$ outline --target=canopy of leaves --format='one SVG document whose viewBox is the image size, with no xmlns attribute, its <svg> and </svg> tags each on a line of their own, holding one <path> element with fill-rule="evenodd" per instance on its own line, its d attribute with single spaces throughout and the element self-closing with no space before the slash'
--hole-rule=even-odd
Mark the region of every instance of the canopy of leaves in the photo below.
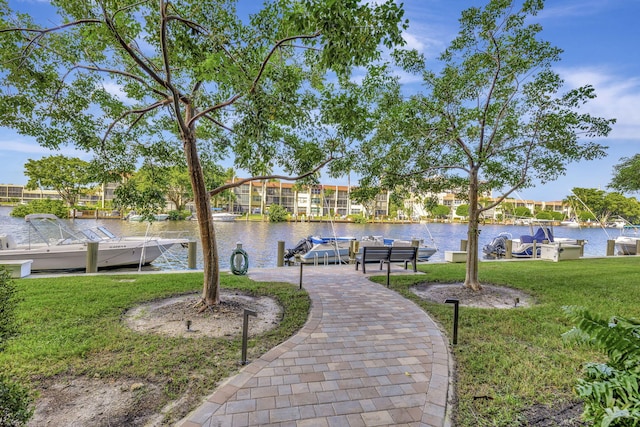
<svg viewBox="0 0 640 427">
<path fill-rule="evenodd" d="M 469 205 L 467 204 L 460 204 L 456 209 L 456 215 L 462 217 L 467 217 L 469 214 Z"/>
<path fill-rule="evenodd" d="M 423 78 L 423 91 L 406 95 L 400 85 L 389 83 L 387 91 L 378 99 L 379 127 L 357 163 L 366 183 L 389 188 L 398 183 L 436 192 L 446 188 L 468 188 L 473 180 L 480 193 L 484 190 L 500 190 L 504 197 L 519 188 L 552 181 L 564 173 L 569 162 L 593 159 L 606 155 L 603 147 L 595 139 L 607 135 L 614 120 L 595 117 L 581 111 L 580 106 L 595 97 L 594 88 L 587 86 L 562 92 L 563 83 L 551 66 L 560 59 L 561 50 L 540 39 L 541 27 L 530 20 L 542 7 L 542 1 L 527 1 L 517 11 L 510 0 L 493 0 L 483 9 L 473 7 L 462 13 L 460 32 L 440 58 L 436 71 L 428 70 L 426 59 L 414 51 L 395 51 L 394 58 L 399 66 Z"/>
<path fill-rule="evenodd" d="M 0 61 L 5 89 L 0 94 L 0 124 L 35 137 L 42 146 L 53 148 L 68 144 L 97 152 L 96 164 L 112 178 L 133 172 L 140 157 L 159 157 L 181 153 L 186 130 L 195 131 L 201 153 L 206 153 L 214 163 L 227 158 L 251 175 L 268 174 L 277 166 L 288 173 L 306 172 L 345 148 L 344 143 L 360 135 L 364 121 L 357 118 L 367 110 L 358 107 L 358 97 L 347 94 L 354 85 L 348 79 L 351 67 L 365 65 L 380 58 L 379 43 L 390 46 L 402 43 L 403 11 L 392 1 L 364 4 L 355 0 L 328 2 L 316 0 L 266 2 L 263 9 L 243 20 L 236 12 L 236 0 L 204 2 L 197 0 L 142 2 L 129 0 L 80 2 L 73 0 L 61 0 L 54 3 L 63 23 L 56 27 L 41 27 L 28 16 L 10 11 L 4 1 L 0 6 Z M 325 81 L 330 69 L 340 77 L 330 85 Z"/>
<path fill-rule="evenodd" d="M 208 218 L 211 214 L 209 197 L 229 188 L 225 185 L 207 190 L 201 160 L 206 154 L 215 164 L 225 160 L 250 174 L 249 180 L 276 178 L 272 171 L 279 168 L 294 179 L 309 176 L 350 149 L 349 144 L 363 133 L 361 123 L 372 123 L 367 108 L 358 108 L 358 98 L 351 95 L 350 69 L 380 59 L 380 45 L 390 48 L 403 43 L 401 32 L 406 26 L 401 8 L 392 0 L 379 2 L 307 0 L 267 0 L 259 11 L 246 17 L 238 16 L 235 0 L 166 0 L 148 1 L 126 0 L 57 0 L 52 3 L 64 24 L 51 28 L 38 27 L 27 15 L 10 12 L 5 1 L 0 3 L 0 65 L 3 84 L 0 88 L 0 124 L 35 137 L 42 146 L 55 147 L 68 142 L 97 154 L 96 164 L 103 168 L 103 176 L 128 176 L 141 155 L 154 161 L 181 151 L 188 169 L 194 196 L 204 262 L 203 300 L 208 306 L 219 303 L 219 274 L 215 230 Z M 149 187 L 148 197 L 136 202 L 153 202 L 157 189 Z M 126 193 L 135 199 L 137 189 Z"/>
<path fill-rule="evenodd" d="M 78 158 L 72 158 L 61 155 L 42 157 L 40 160 L 35 160 L 29 159 L 24 166 L 25 170 L 25 174 L 28 178 L 26 189 L 52 189 L 56 191 L 69 206 L 75 205 L 80 195 L 86 192 L 89 188 L 89 184 L 94 183 L 91 167 L 90 163 L 84 161 Z"/>
<path fill-rule="evenodd" d="M 519 206 L 514 209 L 514 215 L 518 218 L 529 218 L 533 216 L 533 215 L 530 209 L 524 206 Z"/>
<path fill-rule="evenodd" d="M 630 222 L 635 222 L 640 220 L 640 203 L 634 198 L 629 198 L 617 192 L 605 192 L 604 190 L 585 188 L 572 188 L 573 195 L 567 197 L 566 201 L 581 220 L 588 219 L 606 222 L 612 217 L 621 217 Z"/>
<path fill-rule="evenodd" d="M 378 127 L 354 163 L 354 167 L 363 177 L 361 185 L 391 189 L 401 185 L 425 192 L 438 192 L 448 188 L 465 188 L 469 210 L 468 241 L 465 286 L 478 290 L 478 221 L 484 212 L 496 206 L 517 189 L 552 181 L 564 173 L 567 163 L 598 158 L 605 155 L 605 148 L 596 141 L 609 133 L 614 120 L 595 117 L 581 110 L 581 106 L 596 96 L 590 85 L 563 92 L 563 82 L 551 66 L 560 59 L 561 50 L 538 37 L 542 28 L 531 19 L 543 8 L 543 1 L 490 0 L 484 8 L 472 7 L 462 13 L 459 33 L 439 58 L 439 63 L 432 65 L 437 71 L 428 68 L 426 58 L 414 51 L 393 51 L 393 58 L 398 66 L 422 79 L 422 91 L 405 94 L 397 80 L 389 79 L 386 88 L 377 99 Z M 495 201 L 484 206 L 478 205 L 480 195 L 491 190 L 501 192 Z"/>
<path fill-rule="evenodd" d="M 443 205 L 437 205 L 430 210 L 431 214 L 436 218 L 444 218 L 448 217 L 451 212 L 451 208 L 447 206 Z"/>
<path fill-rule="evenodd" d="M 611 188 L 623 192 L 635 192 L 640 191 L 640 154 L 637 154 L 630 158 L 622 158 L 620 163 L 614 167 L 614 175 L 609 186 Z"/>
</svg>

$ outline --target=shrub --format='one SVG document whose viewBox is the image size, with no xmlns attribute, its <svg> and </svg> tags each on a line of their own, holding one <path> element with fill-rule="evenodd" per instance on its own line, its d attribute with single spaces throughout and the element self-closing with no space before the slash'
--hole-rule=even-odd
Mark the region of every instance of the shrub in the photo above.
<svg viewBox="0 0 640 427">
<path fill-rule="evenodd" d="M 284 207 L 280 205 L 274 204 L 269 207 L 268 218 L 269 216 L 269 222 L 283 222 L 287 220 L 288 216 L 288 211 Z"/>
<path fill-rule="evenodd" d="M 188 210 L 173 210 L 168 213 L 169 216 L 168 219 L 173 221 L 180 220 L 187 220 L 185 219 L 192 215 Z"/>
<path fill-rule="evenodd" d="M 593 316 L 587 310 L 577 307 L 564 307 L 565 313 L 576 325 L 573 329 L 565 334 L 565 338 L 593 345 L 605 351 L 610 359 L 607 363 L 586 363 L 584 371 L 584 377 L 578 380 L 575 390 L 577 394 L 585 403 L 583 418 L 603 427 L 614 426 L 640 426 L 640 321 L 621 317 L 614 317 L 608 321 Z"/>
<path fill-rule="evenodd" d="M 5 374 L 0 374 L 0 426 L 21 426 L 26 424 L 33 414 L 33 409 L 32 405 L 33 399 L 30 395 L 29 390 L 11 380 Z"/>
<path fill-rule="evenodd" d="M 553 216 L 551 212 L 547 211 L 540 211 L 535 215 L 536 219 L 547 220 L 552 220 L 553 218 Z"/>
<path fill-rule="evenodd" d="M 367 224 L 368 222 L 367 218 L 362 215 L 351 215 L 347 217 L 353 222 L 357 224 Z"/>
<path fill-rule="evenodd" d="M 17 330 L 15 319 L 15 310 L 17 305 L 16 290 L 10 275 L 4 267 L 0 267 L 0 352 L 4 349 L 7 340 L 11 337 L 16 334 Z"/>
<path fill-rule="evenodd" d="M 37 200 L 34 200 L 25 205 L 21 205 L 14 207 L 10 214 L 13 217 L 24 217 L 29 214 L 38 213 L 47 213 L 54 214 L 61 218 L 67 218 L 69 213 L 69 209 L 61 200 L 45 199 L 41 199 Z"/>
<path fill-rule="evenodd" d="M 0 426 L 20 426 L 25 424 L 31 418 L 33 411 L 31 404 L 33 400 L 28 389 L 13 381 L 3 373 L 0 373 Z M 0 268 L 0 351 L 4 349 L 6 343 L 9 338 L 16 334 L 17 330 L 15 319 L 15 309 L 17 305 L 16 290 L 8 272 L 4 268 Z"/>
</svg>

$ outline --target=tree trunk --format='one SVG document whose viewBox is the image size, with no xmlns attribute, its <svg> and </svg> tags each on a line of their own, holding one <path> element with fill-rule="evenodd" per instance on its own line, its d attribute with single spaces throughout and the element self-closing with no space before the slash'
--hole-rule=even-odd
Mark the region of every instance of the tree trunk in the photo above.
<svg viewBox="0 0 640 427">
<path fill-rule="evenodd" d="M 467 243 L 467 255 L 466 274 L 464 286 L 477 291 L 481 290 L 481 286 L 478 277 L 478 271 L 479 257 L 478 253 L 479 235 L 479 221 L 478 188 L 479 184 L 478 177 L 478 169 L 472 168 L 469 175 L 470 179 L 469 188 L 469 217 Z"/>
<path fill-rule="evenodd" d="M 203 302 L 208 306 L 216 305 L 220 303 L 219 286 L 219 264 L 216 238 L 214 226 L 211 215 L 211 209 L 210 198 L 206 187 L 203 170 L 198 156 L 195 136 L 193 132 L 189 132 L 184 138 L 183 144 L 191 181 L 194 196 L 194 200 L 202 248 L 204 265 L 204 278 L 202 298 Z"/>
</svg>

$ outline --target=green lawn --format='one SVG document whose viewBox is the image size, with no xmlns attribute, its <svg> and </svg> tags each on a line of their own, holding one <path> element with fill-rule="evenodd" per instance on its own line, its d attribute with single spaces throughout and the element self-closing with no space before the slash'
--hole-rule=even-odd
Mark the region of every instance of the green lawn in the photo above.
<svg viewBox="0 0 640 427">
<path fill-rule="evenodd" d="M 564 316 L 561 307 L 569 305 L 582 306 L 606 318 L 616 315 L 640 318 L 640 257 L 565 261 L 557 263 L 544 261 L 530 262 L 502 262 L 480 263 L 480 278 L 483 283 L 507 286 L 523 290 L 534 297 L 536 303 L 533 307 L 504 310 L 460 307 L 458 345 L 453 349 L 457 367 L 457 393 L 456 426 L 515 426 L 522 422 L 522 411 L 535 404 L 558 405 L 573 399 L 572 387 L 579 375 L 584 362 L 604 359 L 604 355 L 592 349 L 565 343 L 560 335 L 573 327 Z M 452 330 L 453 314 L 452 305 L 426 302 L 419 299 L 409 289 L 413 284 L 427 282 L 449 283 L 464 280 L 465 264 L 427 264 L 419 266 L 427 277 L 407 276 L 392 277 L 392 288 L 414 301 L 437 320 L 448 333 Z M 385 278 L 375 278 L 382 284 Z"/>
<path fill-rule="evenodd" d="M 456 426 L 515 426 L 522 420 L 522 411 L 535 404 L 555 405 L 574 399 L 571 389 L 585 362 L 604 358 L 594 350 L 564 343 L 560 335 L 573 326 L 564 317 L 561 307 L 567 305 L 583 306 L 602 316 L 640 317 L 640 257 L 552 262 L 497 262 L 480 264 L 480 276 L 483 283 L 503 285 L 524 290 L 535 298 L 535 306 L 509 310 L 460 308 L 459 344 L 453 349 L 457 367 L 457 393 Z M 16 281 L 21 299 L 18 311 L 21 335 L 10 341 L 5 352 L 0 353 L 0 366 L 26 384 L 36 385 L 39 380 L 61 376 L 82 376 L 107 379 L 132 378 L 164 384 L 164 400 L 158 402 L 158 408 L 179 396 L 189 394 L 191 408 L 215 388 L 216 383 L 237 371 L 241 339 L 199 339 L 173 338 L 132 332 L 120 322 L 124 311 L 142 302 L 200 290 L 202 277 L 200 273 L 177 274 L 117 275 L 24 279 Z M 287 338 L 305 323 L 310 304 L 307 294 L 295 285 L 251 282 L 247 277 L 223 275 L 222 286 L 255 293 L 275 295 L 284 307 L 284 317 L 279 328 L 249 341 L 249 359 L 253 359 Z M 409 290 L 411 285 L 427 281 L 446 283 L 463 281 L 464 264 L 425 264 L 418 266 L 427 276 L 392 276 L 392 288 L 415 301 L 440 323 L 445 331 L 451 331 L 453 306 L 421 301 Z M 168 414 L 175 419 L 184 414 Z"/>
<path fill-rule="evenodd" d="M 157 402 L 158 410 L 171 400 L 187 395 L 186 403 L 167 415 L 167 421 L 176 422 L 213 390 L 218 382 L 239 370 L 238 362 L 241 358 L 241 337 L 213 339 L 174 338 L 151 334 L 142 334 L 131 331 L 120 321 L 124 312 L 142 302 L 202 290 L 202 273 L 84 276 L 24 279 L 16 281 L 21 301 L 18 308 L 19 336 L 9 341 L 6 351 L 0 353 L 0 366 L 25 384 L 34 387 L 43 381 L 57 376 L 68 377 L 80 376 L 107 380 L 130 379 L 163 385 L 165 399 Z M 278 328 L 249 340 L 248 360 L 253 360 L 293 334 L 305 323 L 310 305 L 309 296 L 295 285 L 276 283 L 256 283 L 243 276 L 222 275 L 222 287 L 237 289 L 254 294 L 275 296 L 283 307 L 283 318 Z"/>
</svg>

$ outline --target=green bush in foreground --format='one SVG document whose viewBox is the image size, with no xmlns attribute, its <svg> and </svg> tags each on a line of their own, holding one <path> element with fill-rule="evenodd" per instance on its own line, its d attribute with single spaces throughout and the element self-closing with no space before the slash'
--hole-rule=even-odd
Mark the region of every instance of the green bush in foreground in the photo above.
<svg viewBox="0 0 640 427">
<path fill-rule="evenodd" d="M 4 374 L 0 372 L 0 426 L 20 426 L 25 424 L 31 417 L 33 413 L 33 408 L 31 407 L 32 399 L 28 390 L 20 385 L 16 383 Z M 17 306 L 16 291 L 9 274 L 4 268 L 0 267 L 0 352 L 4 349 L 7 340 L 17 333 L 17 329 L 15 319 L 15 311 Z"/>
<path fill-rule="evenodd" d="M 0 352 L 4 349 L 7 340 L 12 336 L 16 334 L 17 330 L 15 319 L 15 310 L 17 305 L 16 290 L 10 275 L 4 267 L 0 267 Z"/>
<path fill-rule="evenodd" d="M 585 403 L 584 418 L 601 427 L 616 426 L 624 427 L 631 426 L 640 426 L 640 321 L 618 317 L 614 317 L 608 321 L 593 316 L 587 310 L 577 307 L 564 307 L 566 314 L 576 325 L 573 329 L 565 334 L 566 338 L 593 345 L 605 351 L 609 358 L 608 363 L 586 363 L 584 373 L 584 377 L 578 380 L 575 390 L 578 395 Z"/>
<path fill-rule="evenodd" d="M 0 426 L 21 426 L 26 424 L 33 414 L 32 399 L 28 390 L 20 385 L 14 382 L 5 375 L 0 374 Z"/>
</svg>

